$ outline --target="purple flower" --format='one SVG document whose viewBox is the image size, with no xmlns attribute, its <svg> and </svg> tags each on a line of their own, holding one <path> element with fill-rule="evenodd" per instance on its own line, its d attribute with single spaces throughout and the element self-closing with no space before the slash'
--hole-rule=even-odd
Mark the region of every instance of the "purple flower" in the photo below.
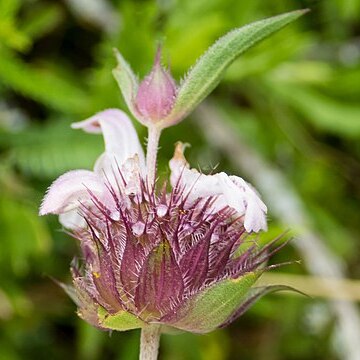
<svg viewBox="0 0 360 360">
<path fill-rule="evenodd" d="M 90 133 L 103 133 L 105 141 L 105 151 L 96 162 L 94 171 L 82 170 L 71 171 L 61 176 L 52 184 L 44 198 L 40 211 L 41 215 L 51 213 L 60 214 L 60 220 L 65 227 L 72 229 L 74 235 L 79 241 L 82 252 L 80 264 L 73 264 L 73 288 L 65 287 L 78 305 L 80 316 L 93 325 L 103 329 L 124 330 L 143 327 L 147 324 L 162 324 L 165 328 L 173 328 L 200 333 L 204 333 L 225 325 L 240 316 L 258 297 L 278 287 L 254 287 L 255 282 L 264 270 L 269 256 L 269 246 L 261 248 L 249 240 L 249 233 L 266 229 L 266 207 L 253 188 L 241 178 L 224 174 L 205 175 L 190 169 L 183 155 L 184 146 L 179 142 L 170 163 L 171 175 L 171 191 L 166 181 L 160 190 L 148 181 L 144 154 L 134 128 L 126 115 L 119 110 L 112 109 L 101 112 L 87 120 L 73 124 L 73 128 L 81 128 Z"/>
<path fill-rule="evenodd" d="M 76 228 L 80 222 L 84 223 L 78 213 L 79 204 L 92 204 L 92 195 L 96 195 L 111 211 L 115 211 L 116 205 L 109 192 L 108 183 L 115 189 L 118 185 L 124 194 L 136 194 L 140 192 L 139 179 L 144 179 L 146 175 L 145 157 L 135 130 L 130 120 L 124 112 L 116 109 L 109 109 L 95 115 L 88 119 L 71 125 L 76 129 L 80 128 L 90 133 L 103 133 L 105 144 L 105 151 L 97 160 L 94 167 L 94 171 L 82 170 L 76 170 L 68 172 L 61 176 L 52 184 L 43 200 L 40 210 L 40 215 L 50 214 L 60 214 L 60 222 L 67 228 Z M 194 170 L 190 170 L 184 157 L 182 144 L 178 143 L 174 156 L 170 163 L 172 187 L 179 181 L 184 189 L 188 189 L 187 203 L 192 204 L 200 198 L 207 199 L 215 196 L 216 198 L 210 211 L 216 214 L 219 209 L 228 206 L 236 210 L 237 215 L 244 217 L 244 225 L 247 232 L 257 232 L 261 230 L 266 230 L 266 206 L 249 184 L 239 177 L 229 176 L 224 173 L 212 175 L 203 175 Z"/>
<path fill-rule="evenodd" d="M 149 75 L 146 76 L 144 80 L 140 83 L 136 98 L 135 104 L 139 113 L 139 118 L 145 119 L 146 124 L 149 120 L 155 123 L 166 117 L 172 108 L 176 98 L 176 85 L 174 80 L 168 71 L 165 70 L 161 65 L 161 49 L 159 48 L 156 56 L 155 63 L 152 70 Z"/>
</svg>

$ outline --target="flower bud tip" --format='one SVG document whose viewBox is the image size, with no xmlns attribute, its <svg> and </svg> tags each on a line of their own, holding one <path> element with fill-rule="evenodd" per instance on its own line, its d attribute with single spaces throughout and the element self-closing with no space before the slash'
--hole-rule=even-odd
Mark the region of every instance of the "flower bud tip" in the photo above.
<svg viewBox="0 0 360 360">
<path fill-rule="evenodd" d="M 139 112 L 143 117 L 153 122 L 159 121 L 168 115 L 176 99 L 176 84 L 170 73 L 161 66 L 161 49 L 159 48 L 156 55 L 154 65 L 149 75 L 148 74 L 140 84 L 136 98 L 136 105 Z"/>
</svg>

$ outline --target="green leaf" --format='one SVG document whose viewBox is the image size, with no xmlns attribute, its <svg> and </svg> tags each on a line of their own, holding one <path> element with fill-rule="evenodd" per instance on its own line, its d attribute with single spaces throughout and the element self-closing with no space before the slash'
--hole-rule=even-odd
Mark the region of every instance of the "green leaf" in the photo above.
<svg viewBox="0 0 360 360">
<path fill-rule="evenodd" d="M 178 94 L 175 104 L 171 112 L 162 122 L 164 127 L 168 126 L 179 120 L 191 112 L 217 85 L 220 81 L 226 68 L 240 55 L 253 46 L 298 18 L 309 10 L 298 10 L 256 22 L 234 30 L 222 37 L 206 51 L 187 75 L 180 88 Z"/>
<path fill-rule="evenodd" d="M 17 13 L 22 5 L 22 1 L 20 0 L 8 0 L 4 1 L 0 1 L 0 19 L 2 20 L 8 18 L 14 18 Z"/>
<path fill-rule="evenodd" d="M 71 169 L 83 168 L 84 169 L 92 169 L 97 158 L 103 151 L 103 139 L 99 136 L 90 136 L 71 129 L 68 122 L 57 118 L 45 125 L 29 127 L 24 131 L 15 134 L 7 133 L 0 133 L 0 144 L 9 148 L 8 155 L 6 159 L 9 163 L 13 164 L 25 174 L 42 178 L 47 178 L 52 179 Z"/>
<path fill-rule="evenodd" d="M 55 3 L 51 3 L 38 7 L 33 7 L 31 12 L 27 13 L 25 18 L 22 23 L 21 30 L 30 37 L 31 37 L 32 41 L 45 35 L 52 31 L 64 20 L 65 16 L 64 11 L 61 5 Z"/>
<path fill-rule="evenodd" d="M 268 294 L 280 291 L 291 291 L 296 292 L 302 295 L 307 296 L 307 295 L 300 291 L 292 287 L 285 285 L 269 285 L 267 286 L 255 287 L 250 290 L 246 296 L 242 300 L 241 304 L 235 311 L 224 323 L 220 325 L 220 328 L 225 327 L 242 315 L 258 300 L 264 296 Z"/>
<path fill-rule="evenodd" d="M 215 329 L 228 319 L 228 318 L 241 304 L 249 291 L 262 272 L 251 272 L 237 279 L 227 279 L 208 288 L 196 296 L 191 298 L 186 305 L 179 310 L 176 321 L 168 324 L 176 328 L 197 333 L 206 333 Z"/>
<path fill-rule="evenodd" d="M 23 276 L 27 275 L 31 268 L 31 258 L 37 258 L 45 254 L 49 251 L 51 244 L 51 238 L 47 228 L 44 223 L 39 217 L 35 208 L 28 204 L 10 196 L 4 192 L 0 197 L 0 225 L 2 240 L 2 247 L 0 255 L 0 272 L 5 273 L 10 270 L 12 274 L 19 276 Z"/>
<path fill-rule="evenodd" d="M 287 84 L 281 83 L 277 85 L 273 83 L 271 88 L 273 92 L 291 105 L 307 119 L 311 123 L 319 129 L 338 135 L 350 138 L 358 138 L 360 135 L 360 107 L 358 104 L 341 101 L 323 94 L 310 87 L 302 86 L 294 86 Z"/>
<path fill-rule="evenodd" d="M 99 307 L 98 312 L 99 323 L 101 327 L 118 331 L 124 331 L 144 327 L 145 323 L 134 315 L 125 311 L 120 311 L 114 315 L 109 314 L 103 307 Z"/>
<path fill-rule="evenodd" d="M 116 57 L 118 63 L 117 67 L 113 70 L 113 74 L 119 86 L 125 101 L 129 109 L 136 118 L 137 116 L 137 112 L 134 106 L 134 100 L 137 92 L 138 86 L 138 82 L 136 77 L 131 68 L 117 49 L 114 49 L 114 53 Z"/>
<path fill-rule="evenodd" d="M 77 114 L 86 110 L 88 102 L 86 92 L 76 83 L 71 84 L 56 73 L 48 71 L 44 69 L 36 68 L 26 63 L 5 49 L 1 49 L 0 64 L 0 81 L 11 88 L 16 92 L 20 93 L 27 97 L 39 102 L 54 109 L 64 112 L 69 112 Z"/>
</svg>

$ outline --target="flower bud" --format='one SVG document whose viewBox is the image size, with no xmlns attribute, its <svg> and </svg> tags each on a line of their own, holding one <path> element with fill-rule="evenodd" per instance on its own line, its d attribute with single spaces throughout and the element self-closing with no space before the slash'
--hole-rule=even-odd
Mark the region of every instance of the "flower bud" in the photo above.
<svg viewBox="0 0 360 360">
<path fill-rule="evenodd" d="M 140 85 L 136 97 L 136 105 L 139 112 L 143 117 L 152 121 L 152 122 L 156 122 L 162 119 L 167 115 L 168 115 L 175 101 L 176 91 L 176 84 L 169 72 L 162 67 L 160 63 L 161 49 L 159 49 L 157 53 L 154 65 L 149 75 L 147 75 Z"/>
</svg>

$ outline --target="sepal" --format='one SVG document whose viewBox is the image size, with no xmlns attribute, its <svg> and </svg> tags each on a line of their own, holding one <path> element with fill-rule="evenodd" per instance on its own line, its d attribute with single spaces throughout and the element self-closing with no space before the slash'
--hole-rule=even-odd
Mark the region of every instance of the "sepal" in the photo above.
<svg viewBox="0 0 360 360">
<path fill-rule="evenodd" d="M 179 310 L 176 314 L 176 319 L 173 319 L 168 322 L 172 327 L 196 333 L 206 333 L 214 330 L 226 321 L 242 303 L 248 292 L 260 275 L 260 272 L 252 272 L 246 274 L 239 278 L 235 279 L 227 279 L 210 286 L 189 299 Z"/>
<path fill-rule="evenodd" d="M 284 285 L 270 285 L 268 286 L 255 287 L 251 289 L 243 300 L 243 301 L 233 314 L 222 324 L 218 327 L 222 328 L 227 326 L 241 316 L 256 302 L 265 295 L 279 291 L 293 291 L 305 296 L 307 295 L 292 287 Z"/>
<path fill-rule="evenodd" d="M 138 81 L 129 64 L 125 60 L 121 54 L 117 49 L 113 49 L 117 62 L 117 67 L 113 71 L 113 75 L 118 84 L 121 91 L 126 104 L 134 117 L 141 121 L 141 117 L 137 110 L 135 106 L 135 98 L 138 91 Z"/>
<path fill-rule="evenodd" d="M 128 312 L 124 311 L 120 311 L 115 314 L 109 314 L 103 307 L 99 306 L 98 311 L 98 315 L 99 325 L 103 328 L 109 330 L 121 331 L 125 331 L 134 329 L 141 328 L 147 324 L 134 315 Z"/>
</svg>

